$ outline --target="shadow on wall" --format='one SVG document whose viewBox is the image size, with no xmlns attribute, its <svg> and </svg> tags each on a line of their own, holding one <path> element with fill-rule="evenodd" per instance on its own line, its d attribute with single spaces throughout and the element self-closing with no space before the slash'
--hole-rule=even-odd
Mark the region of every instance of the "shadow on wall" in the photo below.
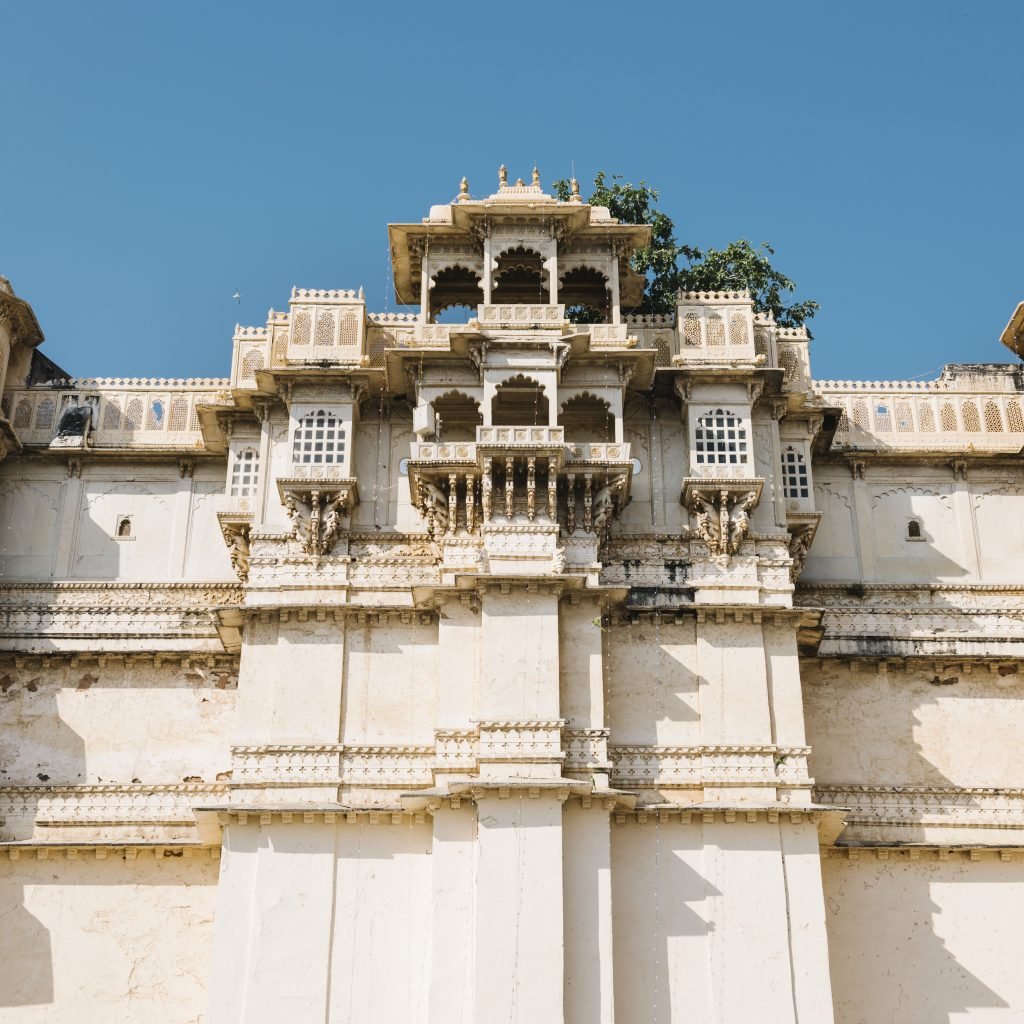
<svg viewBox="0 0 1024 1024">
<path fill-rule="evenodd" d="M 54 996 L 52 943 L 48 929 L 25 907 L 25 886 L 19 879 L 0 876 L 0 964 L 0 1007 L 10 1007 L 53 1003 Z"/>
<path fill-rule="evenodd" d="M 673 823 L 630 824 L 615 831 L 612 854 L 614 937 L 614 986 L 616 1007 L 624 1019 L 649 1021 L 672 1020 L 682 1007 L 673 1003 L 690 985 L 707 983 L 702 969 L 699 976 L 688 977 L 684 949 L 694 949 L 693 939 L 707 941 L 717 925 L 711 918 L 711 901 L 722 895 L 695 866 L 703 855 L 702 829 Z"/>
<path fill-rule="evenodd" d="M 829 949 L 836 1024 L 951 1024 L 978 1010 L 1021 1007 L 1022 988 L 1016 932 L 1024 896 L 1024 863 L 1003 863 L 995 858 L 972 864 L 956 853 L 947 861 L 910 861 L 908 851 L 892 851 L 886 861 L 879 861 L 872 851 L 862 851 L 856 861 L 832 857 L 823 864 Z M 992 1020 L 1017 1019 L 1016 1013 L 992 1015 Z M 1014 899 L 1007 899 L 1006 883 L 1012 883 Z M 982 972 L 990 984 L 978 977 L 974 970 Z"/>
<path fill-rule="evenodd" d="M 0 673 L 0 787 L 44 787 L 85 782 L 85 745 L 82 737 L 62 720 L 57 700 L 65 681 L 46 678 L 46 669 L 17 669 L 12 667 Z M 0 887 L 0 1007 L 49 1004 L 54 999 L 52 942 L 48 930 L 25 905 L 25 885 L 14 875 L 19 861 L 8 861 L 5 856 Z M 33 836 L 36 800 L 22 798 L 14 791 L 0 809 L 0 841 L 28 840 Z"/>
</svg>

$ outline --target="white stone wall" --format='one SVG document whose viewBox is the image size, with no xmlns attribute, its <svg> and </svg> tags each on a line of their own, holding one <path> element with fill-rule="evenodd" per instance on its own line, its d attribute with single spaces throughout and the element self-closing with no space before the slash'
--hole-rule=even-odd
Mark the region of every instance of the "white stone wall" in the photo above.
<svg viewBox="0 0 1024 1024">
<path fill-rule="evenodd" d="M 837 1024 L 929 1024 L 939 1021 L 997 1024 L 1018 1020 L 1024 1003 L 1024 979 L 1019 968 L 1018 922 L 1024 910 L 1024 858 L 1017 852 L 1007 860 L 992 852 L 979 853 L 976 860 L 964 852 L 938 854 L 934 851 L 863 851 L 855 855 L 837 852 L 823 861 L 831 972 Z"/>
<path fill-rule="evenodd" d="M 212 946 L 219 863 L 206 851 L 166 856 L 147 851 L 132 857 L 123 852 L 110 852 L 102 859 L 87 851 L 70 860 L 62 853 L 51 853 L 43 860 L 28 851 L 15 861 L 4 854 L 0 864 L 0 1019 L 28 1024 L 79 1024 L 103 1021 L 112 1024 L 194 1024 L 206 1020 L 207 984 Z"/>
</svg>

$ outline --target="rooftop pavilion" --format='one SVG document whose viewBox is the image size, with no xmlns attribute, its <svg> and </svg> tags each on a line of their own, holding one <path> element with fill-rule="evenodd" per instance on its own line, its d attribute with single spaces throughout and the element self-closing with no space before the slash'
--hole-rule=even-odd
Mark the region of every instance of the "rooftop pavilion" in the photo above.
<svg viewBox="0 0 1024 1024">
<path fill-rule="evenodd" d="M 570 200 L 563 202 L 542 190 L 539 170 L 534 166 L 530 184 L 518 179 L 510 185 L 504 165 L 499 170 L 497 191 L 483 198 L 474 198 L 464 177 L 452 203 L 433 206 L 421 223 L 389 225 L 396 298 L 402 304 L 419 304 L 421 323 L 432 323 L 446 310 L 464 306 L 474 314 L 478 306 L 502 303 L 586 307 L 597 322 L 620 324 L 623 310 L 637 307 L 643 298 L 644 278 L 629 267 L 632 253 L 650 242 L 649 226 L 621 224 L 605 207 L 591 206 L 580 199 L 578 181 L 572 179 Z"/>
</svg>

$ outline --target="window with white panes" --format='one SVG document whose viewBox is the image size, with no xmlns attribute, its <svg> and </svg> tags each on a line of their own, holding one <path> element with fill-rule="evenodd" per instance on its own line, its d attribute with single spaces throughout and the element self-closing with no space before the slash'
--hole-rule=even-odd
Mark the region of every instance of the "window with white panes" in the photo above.
<svg viewBox="0 0 1024 1024">
<path fill-rule="evenodd" d="M 697 464 L 745 464 L 748 459 L 748 441 L 747 430 L 741 418 L 728 411 L 721 409 L 716 409 L 698 418 L 695 428 L 695 452 Z"/>
<path fill-rule="evenodd" d="M 246 448 L 236 453 L 231 476 L 230 495 L 234 497 L 247 497 L 255 495 L 258 482 L 259 463 L 257 450 L 251 448 Z"/>
<path fill-rule="evenodd" d="M 345 431 L 342 421 L 331 413 L 321 410 L 317 410 L 301 419 L 295 429 L 293 443 L 293 464 L 340 464 L 343 460 L 345 444 Z"/>
<path fill-rule="evenodd" d="M 784 497 L 790 499 L 809 498 L 809 484 L 807 466 L 804 456 L 802 452 L 790 446 L 784 449 L 782 453 L 782 480 Z"/>
</svg>

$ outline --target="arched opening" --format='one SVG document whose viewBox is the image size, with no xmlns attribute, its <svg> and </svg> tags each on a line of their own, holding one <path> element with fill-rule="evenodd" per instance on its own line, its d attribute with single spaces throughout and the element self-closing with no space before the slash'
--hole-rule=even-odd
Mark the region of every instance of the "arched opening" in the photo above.
<svg viewBox="0 0 1024 1024">
<path fill-rule="evenodd" d="M 476 437 L 476 427 L 484 422 L 479 403 L 466 394 L 453 390 L 437 398 L 431 403 L 435 412 L 435 433 L 439 442 L 474 441 Z"/>
<path fill-rule="evenodd" d="M 497 259 L 492 296 L 492 301 L 496 303 L 544 304 L 549 301 L 547 274 L 543 265 L 543 257 L 536 251 L 520 246 L 503 252 Z"/>
<path fill-rule="evenodd" d="M 492 410 L 491 423 L 496 426 L 524 426 L 548 424 L 549 404 L 542 386 L 536 381 L 520 374 L 498 385 L 495 396 L 492 401 Z"/>
<path fill-rule="evenodd" d="M 118 522 L 116 536 L 120 539 L 130 538 L 132 535 L 132 522 L 130 517 L 121 517 Z"/>
<path fill-rule="evenodd" d="M 908 520 L 907 531 L 907 540 L 918 540 L 923 539 L 922 534 L 922 529 L 920 521 L 915 519 Z"/>
<path fill-rule="evenodd" d="M 579 267 L 571 270 L 560 278 L 559 293 L 559 301 L 565 304 L 567 317 L 574 323 L 608 323 L 611 319 L 611 295 L 606 276 L 595 269 L 588 267 Z"/>
<path fill-rule="evenodd" d="M 609 403 L 587 392 L 571 398 L 562 404 L 558 423 L 565 429 L 565 438 L 567 442 L 609 442 L 614 440 L 614 418 L 611 413 Z"/>
<path fill-rule="evenodd" d="M 442 270 L 433 276 L 433 286 L 429 291 L 430 311 L 430 319 L 435 322 L 459 323 L 468 321 L 471 316 L 476 315 L 476 307 L 484 302 L 484 298 L 479 275 L 467 268 L 457 265 Z"/>
</svg>

